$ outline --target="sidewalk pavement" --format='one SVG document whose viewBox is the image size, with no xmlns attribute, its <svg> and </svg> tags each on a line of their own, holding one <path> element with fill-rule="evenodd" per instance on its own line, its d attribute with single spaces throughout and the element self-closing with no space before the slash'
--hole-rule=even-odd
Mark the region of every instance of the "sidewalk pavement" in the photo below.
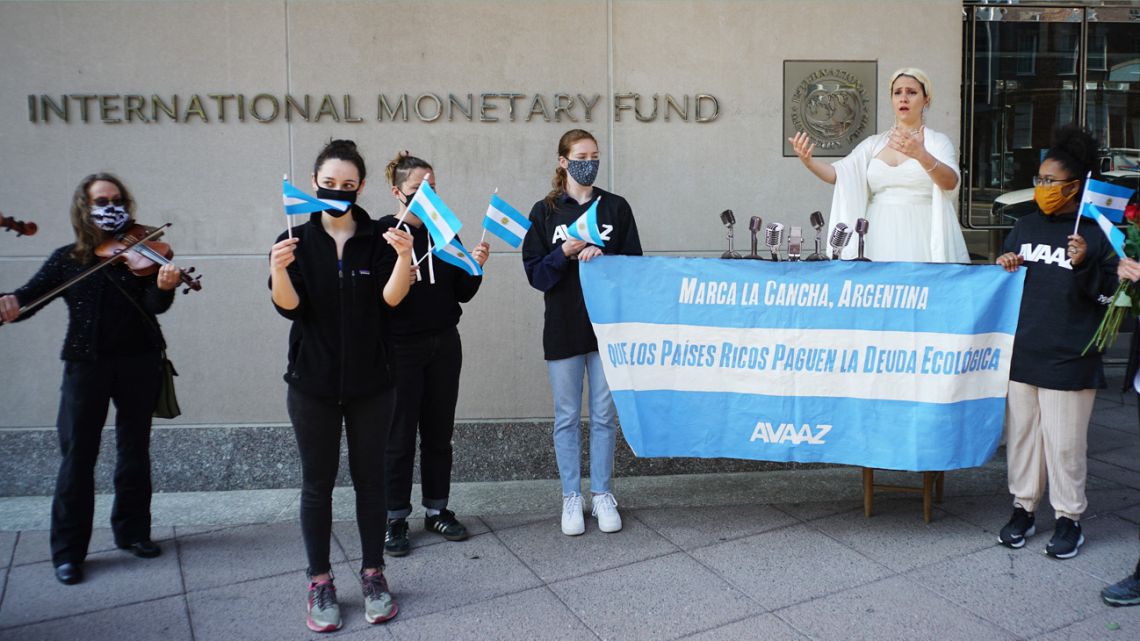
<svg viewBox="0 0 1140 641">
<path fill-rule="evenodd" d="M 1060 562 L 1042 554 L 1054 523 L 1047 503 L 1038 513 L 1038 532 L 1021 551 L 997 546 L 996 535 L 1011 513 L 1002 451 L 985 467 L 946 473 L 946 498 L 925 525 L 919 496 L 879 494 L 872 518 L 863 516 L 860 470 L 851 468 L 617 479 L 615 486 L 625 526 L 621 533 L 602 534 L 588 517 L 585 536 L 561 535 L 558 481 L 455 484 L 451 501 L 473 536 L 455 544 L 422 530 L 422 519 L 412 519 L 412 554 L 388 560 L 387 576 L 401 611 L 393 621 L 376 627 L 365 623 L 355 575 L 361 557 L 349 488 L 336 490 L 333 554 L 345 627 L 339 632 L 318 636 L 304 627 L 305 559 L 297 518 L 297 490 L 279 490 L 155 495 L 153 536 L 165 549 L 160 558 L 142 561 L 114 548 L 108 528 L 96 529 L 82 585 L 64 586 L 54 580 L 47 538 L 50 497 L 0 497 L 0 640 L 175 641 L 334 639 L 529 640 L 563 639 L 836 640 L 940 639 L 1140 640 L 1140 606 L 1113 609 L 1100 602 L 1099 591 L 1132 571 L 1140 554 L 1140 441 L 1134 395 L 1100 392 L 1089 437 L 1089 509 L 1082 520 L 1087 541 L 1076 558 Z M 879 472 L 876 482 L 919 483 L 918 474 Z M 99 496 L 96 523 L 107 524 L 110 500 Z"/>
</svg>

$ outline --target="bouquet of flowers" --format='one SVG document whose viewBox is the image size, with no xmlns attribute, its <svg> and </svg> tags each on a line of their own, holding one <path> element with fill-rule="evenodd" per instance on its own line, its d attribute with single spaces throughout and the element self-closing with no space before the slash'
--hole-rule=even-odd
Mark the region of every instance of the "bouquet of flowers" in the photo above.
<svg viewBox="0 0 1140 641">
<path fill-rule="evenodd" d="M 1111 298 L 1108 308 L 1096 332 L 1082 353 L 1086 354 L 1093 345 L 1098 351 L 1103 352 L 1115 342 L 1122 322 L 1128 313 L 1140 318 L 1140 298 L 1134 293 L 1134 284 L 1129 279 L 1122 279 Z M 1135 260 L 1140 259 L 1140 206 L 1131 203 L 1125 208 L 1124 217 L 1126 222 L 1124 250 L 1127 257 Z"/>
</svg>

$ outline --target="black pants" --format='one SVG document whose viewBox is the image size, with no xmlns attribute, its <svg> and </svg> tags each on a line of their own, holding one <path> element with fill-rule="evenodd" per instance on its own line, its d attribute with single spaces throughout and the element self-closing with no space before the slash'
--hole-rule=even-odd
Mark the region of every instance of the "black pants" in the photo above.
<svg viewBox="0 0 1140 641">
<path fill-rule="evenodd" d="M 302 468 L 302 488 L 300 504 L 300 521 L 311 576 L 330 572 L 330 542 L 332 522 L 332 493 L 338 473 L 342 423 L 347 437 L 349 466 L 356 499 L 356 517 L 363 555 L 362 568 L 382 568 L 386 522 L 384 453 L 394 409 L 395 389 L 376 395 L 355 398 L 343 402 L 309 395 L 290 387 L 287 396 L 287 407 L 298 444 Z"/>
<path fill-rule="evenodd" d="M 85 561 L 91 536 L 95 502 L 94 471 L 110 401 L 115 405 L 116 462 L 113 480 L 115 495 L 110 522 L 116 543 L 123 546 L 149 539 L 151 522 L 150 507 L 152 490 L 149 450 L 151 418 L 157 400 L 161 379 L 159 352 L 152 351 L 137 355 L 99 359 L 95 361 L 65 361 L 57 428 L 62 457 L 52 505 L 51 546 L 53 564 L 78 563 Z"/>
<path fill-rule="evenodd" d="M 454 327 L 437 334 L 413 340 L 401 339 L 394 340 L 394 352 L 397 371 L 397 396 L 395 417 L 387 449 L 389 518 L 406 518 L 412 509 L 410 501 L 418 426 L 420 440 L 420 466 L 423 502 L 424 507 L 443 510 L 448 504 L 452 463 L 452 440 L 462 358 L 462 351 L 459 333 Z"/>
</svg>

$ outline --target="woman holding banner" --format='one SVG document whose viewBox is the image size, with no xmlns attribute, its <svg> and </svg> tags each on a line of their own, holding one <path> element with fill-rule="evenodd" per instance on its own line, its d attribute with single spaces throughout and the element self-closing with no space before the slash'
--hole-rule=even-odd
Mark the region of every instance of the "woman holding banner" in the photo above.
<svg viewBox="0 0 1140 641">
<path fill-rule="evenodd" d="M 160 556 L 161 548 L 151 540 L 151 512 L 152 485 L 149 453 L 152 419 L 159 395 L 162 368 L 161 351 L 166 345 L 156 318 L 171 306 L 180 277 L 178 268 L 171 263 L 149 276 L 136 276 L 121 262 L 80 280 L 56 295 L 67 303 L 69 321 L 61 357 L 65 362 L 57 424 L 61 458 L 51 513 L 51 555 L 57 581 L 69 585 L 81 582 L 91 536 L 95 505 L 94 471 L 110 402 L 115 403 L 116 460 L 114 478 L 115 499 L 110 516 L 115 545 L 143 559 Z M 125 185 L 114 175 L 99 173 L 83 178 L 71 199 L 70 218 L 76 242 L 56 249 L 30 281 L 12 294 L 0 296 L 0 316 L 6 324 L 32 317 L 40 308 L 20 310 L 97 264 L 96 248 L 133 224 L 134 201 Z"/>
<path fill-rule="evenodd" d="M 407 519 L 411 512 L 411 490 L 418 428 L 420 440 L 420 464 L 423 505 L 426 511 L 425 529 L 453 542 L 467 539 L 468 532 L 448 506 L 453 455 L 452 440 L 463 350 L 457 327 L 462 310 L 459 304 L 469 302 L 477 292 L 483 279 L 443 260 L 432 261 L 427 227 L 408 207 L 425 178 L 433 188 L 436 180 L 431 164 L 404 151 L 388 164 L 386 173 L 392 195 L 401 205 L 396 215 L 383 218 L 380 225 L 395 228 L 401 219 L 412 238 L 412 255 L 423 260 L 423 267 L 412 266 L 410 293 L 389 316 L 388 331 L 396 370 L 397 392 L 393 425 L 387 446 L 387 531 L 385 549 L 390 556 L 404 556 L 410 552 Z M 489 256 L 489 245 L 481 241 L 470 254 L 481 267 Z"/>
<path fill-rule="evenodd" d="M 558 145 L 558 163 L 549 194 L 533 206 L 529 216 L 531 225 L 523 241 L 522 257 L 530 285 L 544 292 L 545 310 L 543 345 L 554 402 L 554 444 L 563 494 L 562 533 L 577 536 L 585 531 L 582 508 L 580 459 L 581 455 L 580 426 L 584 375 L 589 379 L 590 448 L 590 475 L 592 511 L 602 532 L 616 532 L 623 527 L 610 486 L 616 440 L 616 414 L 599 356 L 597 340 L 588 316 L 578 274 L 578 262 L 592 260 L 603 254 L 642 255 L 640 241 L 631 208 L 624 198 L 592 186 L 599 171 L 599 150 L 594 136 L 577 128 L 563 134 Z M 592 206 L 596 206 L 598 229 L 605 248 L 567 236 L 567 226 L 574 223 Z"/>
<path fill-rule="evenodd" d="M 1010 233 L 996 262 L 1012 273 L 1024 264 L 1027 269 L 1011 364 L 1007 406 L 1007 432 L 1008 486 L 1013 498 L 1014 513 L 999 534 L 999 543 L 1014 549 L 1021 548 L 1036 531 L 1034 513 L 1047 485 L 1056 519 L 1054 533 L 1044 552 L 1053 558 L 1066 559 L 1076 556 L 1084 538 L 1079 519 L 1086 508 L 1087 431 L 1097 389 L 1106 387 L 1100 352 L 1085 348 L 1104 315 L 1104 303 L 1117 287 L 1117 256 L 1096 222 L 1082 216 L 1077 221 L 1085 175 L 1098 175 L 1097 142 L 1087 131 L 1073 125 L 1058 129 L 1033 181 L 1038 211 L 1019 219 Z"/>
<path fill-rule="evenodd" d="M 925 126 L 925 113 L 932 101 L 932 85 L 926 73 L 916 68 L 904 68 L 893 73 L 888 86 L 895 119 L 894 126 L 885 133 L 873 135 L 864 140 L 845 158 L 830 164 L 813 158 L 814 145 L 807 133 L 799 132 L 789 140 L 802 163 L 820 179 L 835 186 L 829 225 L 832 230 L 840 221 L 853 228 L 857 219 L 866 218 L 872 225 L 866 240 L 866 256 L 875 261 L 945 262 L 970 262 L 954 207 L 960 180 L 954 146 L 948 137 Z M 844 251 L 844 258 L 854 258 L 854 246 Z"/>
<path fill-rule="evenodd" d="M 356 514 L 362 550 L 360 577 L 368 623 L 381 623 L 395 616 L 398 609 L 384 577 L 385 472 L 383 456 L 395 406 L 395 392 L 391 361 L 384 339 L 388 310 L 400 304 L 408 292 L 411 239 L 406 232 L 375 223 L 363 209 L 353 204 L 345 212 L 335 209 L 313 212 L 308 222 L 279 237 L 270 255 L 270 283 L 273 304 L 281 315 L 291 320 L 287 373 L 287 407 L 299 448 L 302 471 L 300 517 L 310 576 L 306 625 L 315 632 L 338 630 L 342 624 L 329 558 L 332 517 L 332 491 L 337 477 L 342 424 L 347 435 L 349 464 L 356 498 Z M 313 167 L 312 182 L 319 199 L 354 203 L 365 182 L 365 163 L 352 141 L 334 140 L 321 151 Z"/>
</svg>

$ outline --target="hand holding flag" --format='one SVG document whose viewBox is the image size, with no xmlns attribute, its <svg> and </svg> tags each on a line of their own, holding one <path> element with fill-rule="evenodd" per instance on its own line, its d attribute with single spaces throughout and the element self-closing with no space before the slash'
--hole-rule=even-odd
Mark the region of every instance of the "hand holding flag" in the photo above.
<svg viewBox="0 0 1140 641">
<path fill-rule="evenodd" d="M 597 207 L 601 197 L 600 195 L 581 216 L 573 223 L 567 227 L 567 236 L 604 248 L 604 241 L 601 236 L 597 221 Z"/>
<path fill-rule="evenodd" d="M 516 209 L 496 194 L 492 194 L 483 222 L 483 228 L 501 239 L 514 248 L 518 248 L 531 225 L 530 221 Z"/>
<path fill-rule="evenodd" d="M 483 271 L 479 264 L 467 251 L 462 245 L 457 237 L 453 237 L 447 245 L 432 247 L 432 253 L 445 262 L 449 263 L 465 271 L 472 276 L 479 276 L 483 275 Z"/>
</svg>

